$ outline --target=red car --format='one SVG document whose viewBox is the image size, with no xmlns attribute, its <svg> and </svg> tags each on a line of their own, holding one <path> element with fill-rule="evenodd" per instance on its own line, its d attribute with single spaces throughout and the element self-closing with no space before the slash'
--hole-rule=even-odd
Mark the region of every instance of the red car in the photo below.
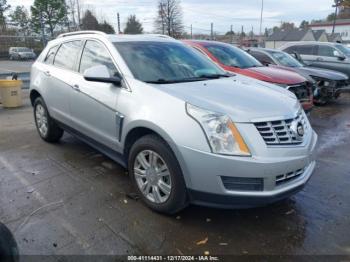
<svg viewBox="0 0 350 262">
<path fill-rule="evenodd" d="M 288 89 L 296 95 L 306 112 L 310 111 L 313 106 L 313 102 L 312 83 L 308 82 L 306 78 L 296 73 L 286 70 L 275 68 L 265 67 L 257 60 L 249 54 L 242 50 L 231 45 L 219 42 L 211 41 L 185 40 L 183 42 L 204 54 L 227 71 L 240 74 L 260 80 L 281 86 Z"/>
</svg>

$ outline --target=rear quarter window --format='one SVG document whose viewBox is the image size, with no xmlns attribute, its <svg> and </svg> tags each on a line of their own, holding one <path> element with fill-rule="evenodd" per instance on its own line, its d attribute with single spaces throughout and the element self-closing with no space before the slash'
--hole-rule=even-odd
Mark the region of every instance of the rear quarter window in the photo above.
<svg viewBox="0 0 350 262">
<path fill-rule="evenodd" d="M 46 64 L 53 64 L 54 58 L 56 54 L 58 47 L 58 45 L 55 46 L 49 49 L 49 51 L 48 51 L 46 56 L 43 61 Z"/>
</svg>

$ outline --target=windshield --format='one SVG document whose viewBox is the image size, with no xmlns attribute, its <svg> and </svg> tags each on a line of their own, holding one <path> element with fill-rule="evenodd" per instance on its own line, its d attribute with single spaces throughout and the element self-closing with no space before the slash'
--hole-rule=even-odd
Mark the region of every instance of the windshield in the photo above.
<svg viewBox="0 0 350 262">
<path fill-rule="evenodd" d="M 303 65 L 297 60 L 290 55 L 286 53 L 282 52 L 270 51 L 267 52 L 282 65 L 284 66 L 291 67 L 302 67 Z"/>
<path fill-rule="evenodd" d="M 350 57 L 350 48 L 347 48 L 346 46 L 339 44 L 335 46 L 345 55 Z"/>
<path fill-rule="evenodd" d="M 244 51 L 236 47 L 228 45 L 214 44 L 205 44 L 204 47 L 215 57 L 223 64 L 227 66 L 242 68 L 260 67 L 263 66 L 261 63 L 252 56 Z"/>
<path fill-rule="evenodd" d="M 20 52 L 32 52 L 32 50 L 28 48 L 17 48 L 17 51 Z"/>
<path fill-rule="evenodd" d="M 183 82 L 198 81 L 228 76 L 225 72 L 213 63 L 187 46 L 176 42 L 163 42 L 141 41 L 139 42 L 115 42 L 114 44 L 136 79 L 146 82 L 153 83 L 170 83 Z"/>
</svg>

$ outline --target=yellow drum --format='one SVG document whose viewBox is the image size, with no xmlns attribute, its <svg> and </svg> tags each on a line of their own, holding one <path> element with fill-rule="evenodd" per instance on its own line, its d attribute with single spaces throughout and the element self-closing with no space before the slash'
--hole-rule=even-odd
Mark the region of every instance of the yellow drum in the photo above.
<svg viewBox="0 0 350 262">
<path fill-rule="evenodd" d="M 18 80 L 10 80 L 0 79 L 0 94 L 1 100 L 3 107 L 8 108 L 13 108 L 18 107 L 22 105 L 22 89 L 21 91 L 22 85 L 22 81 Z"/>
</svg>

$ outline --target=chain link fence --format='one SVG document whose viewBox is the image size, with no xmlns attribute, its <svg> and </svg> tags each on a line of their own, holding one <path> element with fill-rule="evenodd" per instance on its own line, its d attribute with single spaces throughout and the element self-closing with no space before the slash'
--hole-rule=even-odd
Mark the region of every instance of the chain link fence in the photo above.
<svg viewBox="0 0 350 262">
<path fill-rule="evenodd" d="M 9 48 L 12 47 L 27 47 L 34 50 L 34 51 L 38 56 L 40 54 L 44 47 L 40 37 L 28 36 L 20 36 L 4 35 L 0 35 L 0 59 L 8 59 L 9 57 Z"/>
</svg>

